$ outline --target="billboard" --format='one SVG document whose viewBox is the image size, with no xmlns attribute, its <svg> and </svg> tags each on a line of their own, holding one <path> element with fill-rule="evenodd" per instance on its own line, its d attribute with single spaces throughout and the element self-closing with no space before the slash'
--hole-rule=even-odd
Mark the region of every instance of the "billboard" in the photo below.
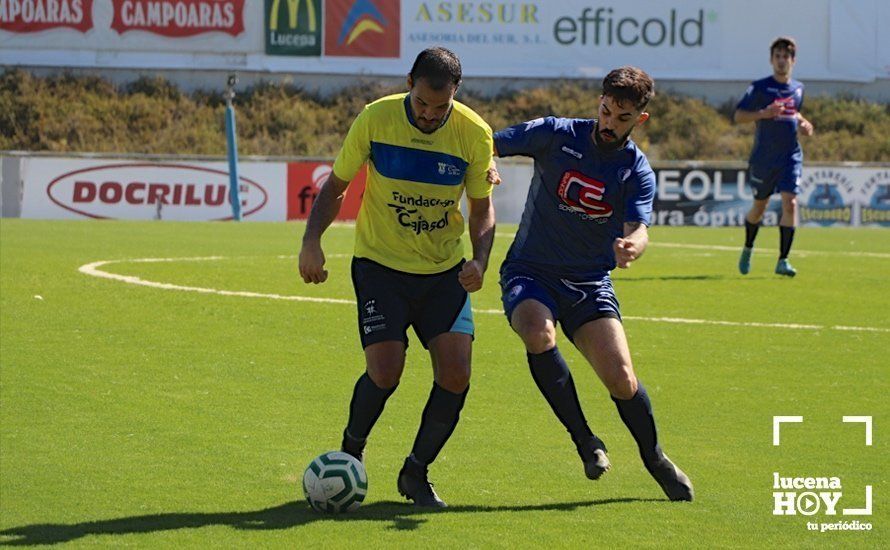
<svg viewBox="0 0 890 550">
<path fill-rule="evenodd" d="M 315 199 L 321 187 L 327 180 L 332 171 L 333 162 L 320 162 L 305 161 L 301 162 L 289 162 L 287 168 L 287 220 L 307 219 Z M 365 187 L 367 175 L 367 170 L 364 166 L 349 184 L 337 218 L 339 220 L 353 220 L 357 217 Z"/>
<path fill-rule="evenodd" d="M 119 34 L 131 31 L 142 31 L 170 37 L 188 37 L 210 32 L 221 32 L 236 36 L 244 32 L 244 24 L 243 13 L 245 0 L 112 0 L 114 13 L 111 28 Z"/>
<path fill-rule="evenodd" d="M 93 28 L 93 0 L 59 0 L 52 2 L 48 2 L 20 0 L 4 0 L 0 5 L 0 31 L 15 33 L 26 33 L 39 32 L 54 29 L 72 29 L 81 33 L 85 33 Z"/>
<path fill-rule="evenodd" d="M 265 0 L 265 18 L 264 35 L 265 53 L 271 55 L 312 56 L 320 56 L 322 41 L 322 11 L 321 0 Z"/>
<path fill-rule="evenodd" d="M 325 0 L 325 41 L 324 56 L 400 58 L 401 14 L 400 0 Z"/>
<path fill-rule="evenodd" d="M 228 166 L 224 161 L 91 159 L 68 157 L 7 157 L 4 163 L 17 162 L 3 182 L 4 197 L 21 197 L 21 217 L 56 219 L 145 219 L 202 221 L 232 219 L 228 193 Z M 747 183 L 747 169 L 739 163 L 653 163 L 657 184 L 651 223 L 655 225 L 713 227 L 741 226 L 754 198 Z M 804 167 L 798 196 L 800 223 L 805 226 L 867 226 L 890 227 L 890 166 L 870 167 L 833 165 Z M 242 210 L 245 220 L 279 221 L 307 219 L 320 189 L 332 171 L 332 161 L 240 162 Z M 533 163 L 501 158 L 497 166 L 504 182 L 494 190 L 493 199 L 499 223 L 519 223 L 533 176 Z M 354 220 L 358 214 L 367 180 L 367 168 L 363 168 L 348 186 L 337 220 Z M 782 204 L 775 194 L 763 218 L 763 225 L 778 225 Z M 4 212 L 20 212 L 4 204 Z"/>
<path fill-rule="evenodd" d="M 21 217 L 28 218 L 70 219 L 149 219 L 182 221 L 231 219 L 232 212 L 228 194 L 229 183 L 228 166 L 225 162 L 157 162 L 59 158 L 27 158 L 22 160 L 21 175 L 23 185 Z M 280 221 L 284 219 L 286 198 L 285 179 L 285 163 L 246 163 L 239 164 L 241 206 L 244 220 Z"/>
<path fill-rule="evenodd" d="M 806 13 L 806 17 L 761 18 L 775 7 L 768 1 L 695 0 L 599 2 L 580 0 L 509 2 L 479 2 L 412 0 L 267 0 L 247 3 L 242 0 L 3 0 L 0 4 L 0 60 L 1 64 L 74 67 L 239 69 L 248 71 L 317 74 L 405 75 L 419 50 L 436 45 L 448 46 L 462 58 L 465 77 L 602 78 L 612 67 L 630 64 L 642 67 L 657 79 L 750 81 L 769 73 L 768 44 L 779 34 L 791 34 L 800 44 L 795 78 L 866 83 L 890 78 L 890 43 L 882 29 L 890 28 L 890 3 L 852 0 L 788 0 L 781 5 L 784 13 Z"/>
</svg>

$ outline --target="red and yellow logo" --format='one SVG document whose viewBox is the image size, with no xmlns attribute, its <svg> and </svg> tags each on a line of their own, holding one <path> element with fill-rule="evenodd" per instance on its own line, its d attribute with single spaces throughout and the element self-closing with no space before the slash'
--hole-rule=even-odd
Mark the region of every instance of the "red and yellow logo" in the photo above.
<svg viewBox="0 0 890 550">
<path fill-rule="evenodd" d="M 400 57 L 400 0 L 325 0 L 325 27 L 324 54 L 330 56 L 371 57 Z"/>
</svg>

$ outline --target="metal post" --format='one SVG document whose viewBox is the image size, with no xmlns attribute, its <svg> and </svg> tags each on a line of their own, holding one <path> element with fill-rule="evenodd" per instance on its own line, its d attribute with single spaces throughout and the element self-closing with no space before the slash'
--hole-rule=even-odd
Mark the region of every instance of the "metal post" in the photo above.
<svg viewBox="0 0 890 550">
<path fill-rule="evenodd" d="M 229 198 L 231 203 L 233 220 L 238 221 L 242 220 L 238 167 L 238 157 L 236 131 L 235 114 L 232 101 L 235 95 L 234 88 L 238 81 L 237 75 L 233 73 L 228 76 L 226 91 L 224 96 L 226 101 L 225 121 L 227 144 L 227 153 L 229 168 L 229 177 L 230 181 Z"/>
</svg>

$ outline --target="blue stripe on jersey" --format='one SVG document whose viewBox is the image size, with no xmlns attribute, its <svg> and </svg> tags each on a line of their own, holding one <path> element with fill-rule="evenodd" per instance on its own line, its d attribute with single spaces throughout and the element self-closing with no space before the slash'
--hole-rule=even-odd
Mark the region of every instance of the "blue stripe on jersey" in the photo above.
<svg viewBox="0 0 890 550">
<path fill-rule="evenodd" d="M 454 186 L 459 185 L 463 182 L 469 163 L 461 158 L 439 152 L 428 151 L 372 141 L 370 158 L 376 170 L 383 176 L 387 178 L 430 184 Z"/>
</svg>

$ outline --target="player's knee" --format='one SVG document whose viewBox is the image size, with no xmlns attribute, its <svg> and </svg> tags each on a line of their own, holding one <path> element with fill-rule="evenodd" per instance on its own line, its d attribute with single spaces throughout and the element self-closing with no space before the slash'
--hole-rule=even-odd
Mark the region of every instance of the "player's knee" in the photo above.
<svg viewBox="0 0 890 550">
<path fill-rule="evenodd" d="M 555 338 L 555 331 L 546 327 L 535 330 L 531 330 L 521 333 L 522 338 L 528 352 L 534 354 L 539 354 L 550 350 L 556 345 Z"/>
<path fill-rule="evenodd" d="M 399 383 L 403 368 L 399 365 L 388 365 L 379 364 L 375 365 L 368 365 L 367 370 L 369 376 L 376 386 L 383 389 L 389 389 L 394 387 Z"/>
<path fill-rule="evenodd" d="M 636 394 L 638 387 L 638 383 L 635 375 L 630 365 L 624 365 L 615 369 L 613 373 L 604 380 L 608 390 L 613 397 L 624 400 L 630 399 Z"/>
<path fill-rule="evenodd" d="M 454 393 L 461 393 L 465 391 L 469 384 L 471 371 L 470 365 L 463 363 L 457 363 L 441 366 L 438 370 L 436 382 L 439 386 L 448 391 Z"/>
<path fill-rule="evenodd" d="M 759 222 L 762 218 L 765 212 L 767 205 L 767 201 L 755 201 L 751 209 L 749 217 L 754 218 Z"/>
<path fill-rule="evenodd" d="M 552 349 L 555 345 L 556 336 L 554 326 L 545 320 L 534 320 L 532 321 L 520 322 L 514 323 L 514 329 L 523 341 L 528 352 L 534 354 L 542 353 Z"/>
</svg>

